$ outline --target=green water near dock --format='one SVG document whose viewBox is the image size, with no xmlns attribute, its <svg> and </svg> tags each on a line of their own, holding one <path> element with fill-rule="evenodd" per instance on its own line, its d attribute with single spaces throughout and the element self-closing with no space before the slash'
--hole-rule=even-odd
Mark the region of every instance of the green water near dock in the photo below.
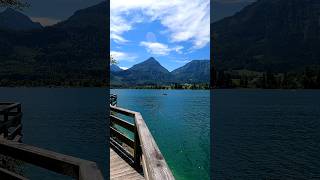
<svg viewBox="0 0 320 180">
<path fill-rule="evenodd" d="M 118 95 L 118 106 L 135 111 L 139 111 L 142 115 L 151 132 L 174 175 L 177 180 L 184 179 L 188 180 L 197 179 L 209 179 L 210 150 L 210 92 L 205 90 L 144 90 L 122 89 L 112 89 L 111 92 Z"/>
</svg>

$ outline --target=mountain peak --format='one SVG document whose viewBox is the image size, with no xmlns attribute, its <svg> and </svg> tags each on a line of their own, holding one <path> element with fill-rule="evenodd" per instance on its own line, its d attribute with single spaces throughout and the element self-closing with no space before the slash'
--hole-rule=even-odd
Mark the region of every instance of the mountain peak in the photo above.
<svg viewBox="0 0 320 180">
<path fill-rule="evenodd" d="M 67 28 L 73 27 L 71 28 L 80 28 L 95 27 L 96 29 L 103 30 L 103 32 L 107 31 L 106 27 L 108 27 L 106 14 L 110 14 L 109 9 L 106 1 L 104 1 L 100 3 L 99 4 L 82 9 L 75 12 L 71 17 L 66 20 L 59 23 L 55 26 Z"/>
<path fill-rule="evenodd" d="M 18 11 L 11 8 L 7 8 L 6 10 L 0 13 L 0 29 L 6 29 L 19 31 L 22 30 L 30 30 L 43 28 L 42 27 L 40 23 L 33 22 L 29 17 Z"/>
<path fill-rule="evenodd" d="M 161 66 L 159 62 L 153 57 L 151 57 L 149 58 L 143 62 L 141 62 L 145 64 L 149 64 L 160 65 Z"/>
<path fill-rule="evenodd" d="M 144 69 L 146 71 L 157 71 L 166 72 L 164 73 L 170 72 L 160 64 L 154 57 L 151 57 L 146 60 L 140 63 L 135 65 L 131 68 L 129 69 L 134 70 L 140 69 L 138 70 Z"/>
<path fill-rule="evenodd" d="M 7 17 L 12 16 L 22 16 L 20 17 L 24 16 L 22 17 L 27 17 L 27 16 L 20 12 L 12 8 L 9 7 L 4 10 L 4 11 L 0 13 L 1 16 L 9 16 Z"/>
<path fill-rule="evenodd" d="M 146 60 L 147 61 L 155 61 L 157 60 L 153 57 L 151 57 Z"/>
</svg>

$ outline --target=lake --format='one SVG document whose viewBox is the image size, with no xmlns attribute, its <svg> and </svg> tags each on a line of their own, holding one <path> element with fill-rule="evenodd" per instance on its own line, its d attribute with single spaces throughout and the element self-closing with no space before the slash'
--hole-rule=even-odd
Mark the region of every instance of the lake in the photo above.
<svg viewBox="0 0 320 180">
<path fill-rule="evenodd" d="M 320 91 L 312 90 L 215 90 L 213 93 L 213 105 L 214 109 L 213 118 L 213 158 L 212 175 L 215 180 L 229 179 L 241 179 L 245 180 L 252 179 L 320 179 Z"/>
<path fill-rule="evenodd" d="M 140 112 L 166 160 L 174 175 L 177 180 L 183 179 L 188 180 L 209 179 L 210 163 L 210 92 L 205 90 L 145 90 L 123 89 L 111 89 L 110 92 L 118 95 L 118 106 L 121 107 Z M 168 95 L 163 95 L 164 92 Z"/>
<path fill-rule="evenodd" d="M 101 170 L 106 174 L 108 166 L 107 145 L 106 128 L 108 128 L 106 120 L 106 111 L 108 99 L 108 91 L 104 88 L 0 88 L 0 101 L 13 101 L 22 103 L 23 119 L 22 117 L 23 127 L 22 131 L 23 135 L 23 143 L 32 145 L 65 154 L 96 162 Z M 58 179 L 69 179 L 64 177 L 33 166 L 23 165 L 22 168 L 25 176 L 31 179 L 51 180 Z"/>
</svg>

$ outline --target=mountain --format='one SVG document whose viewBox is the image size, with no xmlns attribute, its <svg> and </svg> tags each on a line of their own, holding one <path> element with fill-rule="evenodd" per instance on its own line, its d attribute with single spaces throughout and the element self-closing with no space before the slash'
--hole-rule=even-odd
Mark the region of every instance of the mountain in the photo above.
<svg viewBox="0 0 320 180">
<path fill-rule="evenodd" d="M 278 72 L 299 71 L 307 66 L 320 65 L 320 28 L 319 23 L 320 1 L 312 0 L 259 0 L 251 4 L 232 16 L 221 20 L 212 24 L 211 26 L 214 33 L 216 47 L 215 52 L 215 62 L 218 70 L 235 69 L 246 69 L 258 71 L 271 71 Z"/>
<path fill-rule="evenodd" d="M 89 8 L 84 9 L 76 11 L 70 18 L 66 21 L 61 22 L 54 26 L 60 27 L 67 28 L 74 28 L 93 27 L 97 27 L 99 28 L 108 23 L 107 20 L 108 20 L 106 14 L 107 3 L 103 2 L 100 3 Z M 109 28 L 108 30 L 106 25 L 104 29 L 109 31 Z"/>
<path fill-rule="evenodd" d="M 171 72 L 171 73 L 175 80 L 175 82 L 190 83 L 208 83 L 210 80 L 210 61 L 208 60 L 193 60 L 185 65 Z"/>
<path fill-rule="evenodd" d="M 42 27 L 43 26 L 39 23 L 34 22 L 27 16 L 17 11 L 10 8 L 7 8 L 6 10 L 0 13 L 0 29 L 5 29 L 19 31 L 25 30 L 24 31 L 28 30 L 41 29 Z"/>
<path fill-rule="evenodd" d="M 107 41 L 109 35 L 107 29 L 109 29 L 109 24 L 105 15 L 109 13 L 108 3 L 104 2 L 95 6 L 89 7 L 75 12 L 73 16 L 63 22 L 52 26 L 30 31 L 18 31 L 0 30 L 0 86 L 18 86 L 22 85 L 35 86 L 57 85 L 66 86 L 98 86 L 105 85 L 108 73 L 106 73 L 107 63 L 106 53 L 109 49 Z M 90 12 L 97 11 L 100 15 L 106 18 L 97 18 Z M 95 19 L 98 23 L 94 23 L 95 26 L 91 25 L 90 19 Z M 74 25 L 81 20 L 83 20 L 83 25 Z M 86 19 L 85 15 L 89 16 Z"/>
<path fill-rule="evenodd" d="M 168 85 L 176 83 L 209 83 L 210 75 L 210 60 L 194 60 L 179 68 L 171 72 L 170 72 L 165 68 L 155 59 L 152 57 L 141 63 L 135 65 L 127 70 L 124 70 L 119 72 L 115 72 L 111 70 L 111 85 L 116 86 L 128 86 L 151 85 Z"/>
<path fill-rule="evenodd" d="M 170 72 L 162 66 L 159 62 L 152 57 L 150 57 L 150 58 L 141 63 L 135 65 L 128 70 L 133 71 L 138 71 L 148 73 L 161 73 L 166 74 Z"/>
<path fill-rule="evenodd" d="M 110 66 L 110 71 L 113 72 L 118 72 L 123 70 L 118 66 L 113 64 L 111 65 Z"/>
<path fill-rule="evenodd" d="M 211 15 L 211 22 L 215 22 L 224 18 L 227 17 L 231 16 L 238 12 L 243 8 L 255 1 L 256 0 L 249 0 L 231 1 L 217 0 L 213 0 L 211 4 L 211 8 L 210 8 L 212 12 Z"/>
<path fill-rule="evenodd" d="M 157 61 L 152 57 L 150 57 L 150 58 L 141 63 L 137 64 L 130 68 L 126 70 L 118 72 L 113 73 L 121 82 L 127 85 L 152 85 L 156 84 L 160 85 L 168 83 L 171 81 L 171 77 L 170 72 L 166 69 Z"/>
</svg>

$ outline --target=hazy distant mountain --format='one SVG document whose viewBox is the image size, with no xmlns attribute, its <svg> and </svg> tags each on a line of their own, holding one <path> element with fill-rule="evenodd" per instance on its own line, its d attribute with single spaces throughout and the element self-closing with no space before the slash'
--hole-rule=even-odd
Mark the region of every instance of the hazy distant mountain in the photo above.
<svg viewBox="0 0 320 180">
<path fill-rule="evenodd" d="M 224 18 L 227 17 L 231 16 L 238 12 L 248 5 L 257 0 L 240 0 L 236 1 L 220 0 L 213 0 L 211 4 L 211 12 L 212 10 L 211 17 L 211 22 L 215 22 Z"/>
<path fill-rule="evenodd" d="M 95 6 L 86 8 L 77 12 L 71 17 L 65 21 L 55 25 L 36 30 L 28 31 L 12 31 L 0 30 L 0 85 L 4 86 L 9 85 L 63 85 L 98 86 L 106 83 L 108 73 L 106 73 L 107 63 L 106 53 L 109 49 L 107 44 L 109 26 L 106 15 L 110 13 L 106 1 Z M 78 22 L 82 25 L 77 25 Z"/>
<path fill-rule="evenodd" d="M 67 21 L 64 21 L 55 25 L 58 27 L 71 28 L 96 27 L 100 28 L 107 24 L 107 16 L 106 12 L 107 4 L 108 3 L 102 2 L 89 8 L 84 9 L 76 11 Z M 109 30 L 106 25 L 104 30 Z"/>
<path fill-rule="evenodd" d="M 196 60 L 192 61 L 181 67 L 171 72 L 170 72 L 165 68 L 156 60 L 152 57 L 147 60 L 141 63 L 135 65 L 127 70 L 124 70 L 120 72 L 112 72 L 111 79 L 111 85 L 122 85 L 126 86 L 143 85 L 167 85 L 175 83 L 209 83 L 210 75 L 210 64 L 209 60 Z"/>
<path fill-rule="evenodd" d="M 210 80 L 210 61 L 208 60 L 193 60 L 185 65 L 171 72 L 171 73 L 174 78 L 176 82 L 189 83 L 208 83 Z"/>
<path fill-rule="evenodd" d="M 233 16 L 222 20 L 215 23 L 211 26 L 216 38 L 215 62 L 218 69 L 247 69 L 261 71 L 270 70 L 280 72 L 284 72 L 301 69 L 308 65 L 320 65 L 320 28 L 319 23 L 320 1 L 312 0 L 258 0 L 258 1 L 246 7 L 241 11 Z"/>
<path fill-rule="evenodd" d="M 0 13 L 0 29 L 4 29 L 20 31 L 21 30 L 28 30 L 41 29 L 42 27 L 43 26 L 39 23 L 34 22 L 27 16 L 17 11 L 10 8 L 7 8 L 6 10 Z"/>
<path fill-rule="evenodd" d="M 119 77 L 124 84 L 129 85 L 137 85 L 164 84 L 170 82 L 171 78 L 170 72 L 166 69 L 157 61 L 152 57 L 141 63 L 137 64 L 130 68 L 126 70 L 114 73 L 115 76 Z"/>
<path fill-rule="evenodd" d="M 110 71 L 113 72 L 118 72 L 123 70 L 118 66 L 113 64 L 111 65 L 110 66 Z"/>
</svg>

